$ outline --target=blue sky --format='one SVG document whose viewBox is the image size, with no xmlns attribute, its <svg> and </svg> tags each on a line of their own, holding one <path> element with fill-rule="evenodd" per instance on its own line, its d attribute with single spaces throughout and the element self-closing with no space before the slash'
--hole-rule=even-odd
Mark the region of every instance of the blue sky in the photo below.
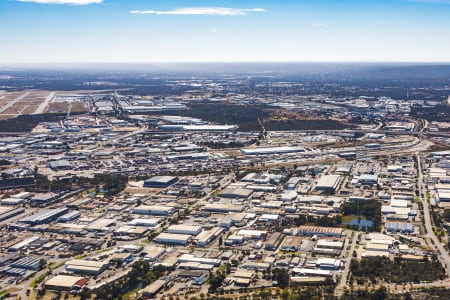
<svg viewBox="0 0 450 300">
<path fill-rule="evenodd" d="M 0 0 L 0 64 L 34 63 L 147 62 L 216 62 L 275 61 L 378 62 L 404 61 L 433 62 L 450 62 L 450 0 L 238 0 L 209 1 L 165 0 Z"/>
</svg>

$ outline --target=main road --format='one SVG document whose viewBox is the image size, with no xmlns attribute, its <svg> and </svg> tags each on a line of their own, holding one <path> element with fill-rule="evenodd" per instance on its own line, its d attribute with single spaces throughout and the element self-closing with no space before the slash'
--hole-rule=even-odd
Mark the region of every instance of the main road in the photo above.
<svg viewBox="0 0 450 300">
<path fill-rule="evenodd" d="M 447 274 L 450 279 L 450 257 L 447 250 L 445 249 L 440 241 L 434 233 L 429 209 L 428 200 L 426 197 L 427 192 L 424 186 L 423 181 L 423 176 L 420 156 L 417 152 L 416 156 L 417 162 L 417 167 L 418 175 L 417 175 L 421 201 L 423 205 L 423 214 L 425 226 L 426 234 L 424 237 L 429 237 L 434 244 L 436 248 L 440 253 L 439 257 L 441 261 L 446 267 Z"/>
<path fill-rule="evenodd" d="M 359 237 L 360 233 L 357 231 L 352 231 L 353 237 L 352 235 L 350 249 L 344 260 L 345 262 L 344 270 L 343 271 L 339 282 L 335 289 L 335 294 L 337 297 L 341 297 L 344 291 L 345 286 L 346 286 L 348 275 L 350 271 L 350 268 L 351 260 L 353 257 L 353 253 L 355 250 L 356 243 Z M 345 248 L 343 251 L 344 251 L 345 254 Z"/>
</svg>

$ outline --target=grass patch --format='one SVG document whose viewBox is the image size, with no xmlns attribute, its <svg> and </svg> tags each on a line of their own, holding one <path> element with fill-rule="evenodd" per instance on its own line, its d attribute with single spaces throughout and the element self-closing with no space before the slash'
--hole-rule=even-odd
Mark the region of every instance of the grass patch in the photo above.
<svg viewBox="0 0 450 300">
<path fill-rule="evenodd" d="M 121 299 L 126 300 L 130 299 L 134 299 L 134 297 L 131 297 L 140 290 L 140 288 L 136 288 L 132 290 L 126 294 L 121 297 Z"/>
<path fill-rule="evenodd" d="M 29 287 L 31 288 L 35 288 L 37 284 L 38 284 L 44 281 L 45 277 L 51 272 L 48 270 L 43 273 L 35 277 L 32 282 L 31 282 Z"/>
</svg>

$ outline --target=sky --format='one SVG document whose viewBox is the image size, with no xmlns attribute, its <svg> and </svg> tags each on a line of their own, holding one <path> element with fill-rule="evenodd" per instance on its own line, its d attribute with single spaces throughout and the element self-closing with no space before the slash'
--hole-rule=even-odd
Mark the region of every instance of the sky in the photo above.
<svg viewBox="0 0 450 300">
<path fill-rule="evenodd" d="M 0 0 L 0 64 L 59 63 L 147 63 L 170 62 L 450 62 L 450 0 L 236 0 L 172 0 Z"/>
</svg>

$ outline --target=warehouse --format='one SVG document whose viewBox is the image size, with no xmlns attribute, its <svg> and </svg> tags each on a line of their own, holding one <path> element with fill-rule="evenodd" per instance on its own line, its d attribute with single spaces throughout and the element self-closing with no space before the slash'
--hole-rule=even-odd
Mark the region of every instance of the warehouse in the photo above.
<svg viewBox="0 0 450 300">
<path fill-rule="evenodd" d="M 269 250 L 273 251 L 277 249 L 283 240 L 284 236 L 284 234 L 279 232 L 273 232 L 268 238 L 265 244 L 265 250 Z"/>
<path fill-rule="evenodd" d="M 302 239 L 298 236 L 287 236 L 284 240 L 283 245 L 282 243 L 281 250 L 283 251 L 290 252 L 294 252 L 298 251 Z"/>
<path fill-rule="evenodd" d="M 267 234 L 267 231 L 255 230 L 251 230 L 243 229 L 238 231 L 237 235 L 242 236 L 248 239 L 260 239 L 264 238 Z"/>
<path fill-rule="evenodd" d="M 61 207 L 63 208 L 49 209 L 40 211 L 37 213 L 22 219 L 18 222 L 30 224 L 31 225 L 44 224 L 48 223 L 65 214 L 69 211 L 69 209 L 65 207 Z"/>
<path fill-rule="evenodd" d="M 297 196 L 297 192 L 293 190 L 288 190 L 290 191 L 286 191 L 280 195 L 280 200 L 284 202 L 291 202 L 296 200 Z"/>
<path fill-rule="evenodd" d="M 298 232 L 299 235 L 306 235 L 313 236 L 315 235 L 320 236 L 324 236 L 341 237 L 343 233 L 343 229 L 342 228 L 332 227 L 327 227 L 309 226 L 303 225 L 299 227 Z"/>
<path fill-rule="evenodd" d="M 212 212 L 241 212 L 244 210 L 245 206 L 237 204 L 232 204 L 214 203 L 208 203 L 203 207 L 203 211 L 204 210 Z"/>
<path fill-rule="evenodd" d="M 316 190 L 332 192 L 336 191 L 339 185 L 341 180 L 341 176 L 339 175 L 322 175 L 317 182 L 315 189 Z"/>
<path fill-rule="evenodd" d="M 0 203 L 1 205 L 14 206 L 19 205 L 25 202 L 25 199 L 20 198 L 16 198 L 10 197 L 11 198 L 6 198 L 1 200 Z"/>
<path fill-rule="evenodd" d="M 46 281 L 45 285 L 46 289 L 50 290 L 61 291 L 76 291 L 80 290 L 85 286 L 86 286 L 89 281 L 89 279 L 87 278 L 75 276 L 63 275 L 59 275 L 57 276 L 52 278 Z"/>
<path fill-rule="evenodd" d="M 252 193 L 253 191 L 250 189 L 236 187 L 238 188 L 228 187 L 226 188 L 218 194 L 218 196 L 223 198 L 248 199 Z"/>
<path fill-rule="evenodd" d="M 299 177 L 291 177 L 288 181 L 285 186 L 287 190 L 294 190 L 297 186 L 301 180 L 301 178 Z"/>
<path fill-rule="evenodd" d="M 317 242 L 316 247 L 319 248 L 337 249 L 342 250 L 344 245 L 345 244 L 341 241 L 331 241 L 323 239 L 319 239 Z"/>
<path fill-rule="evenodd" d="M 67 213 L 59 217 L 58 217 L 56 221 L 60 223 L 63 223 L 72 221 L 80 217 L 81 215 L 81 213 L 77 211 L 71 211 Z"/>
<path fill-rule="evenodd" d="M 71 163 L 67 160 L 57 160 L 55 161 L 51 161 L 49 162 L 49 166 L 51 169 L 56 171 L 61 170 L 68 170 L 72 169 Z"/>
<path fill-rule="evenodd" d="M 12 263 L 11 264 L 10 266 L 14 268 L 18 268 L 32 270 L 37 270 L 40 268 L 41 264 L 41 258 L 33 258 L 25 257 L 23 258 L 18 260 Z"/>
<path fill-rule="evenodd" d="M 197 246 L 201 247 L 205 247 L 206 246 L 215 239 L 222 234 L 225 230 L 222 228 L 215 227 L 209 230 L 205 230 L 198 235 L 194 240 L 196 241 Z"/>
<path fill-rule="evenodd" d="M 108 231 L 112 228 L 110 227 L 116 224 L 116 220 L 112 219 L 100 218 L 91 223 L 85 227 L 86 230 L 91 231 Z"/>
<path fill-rule="evenodd" d="M 97 261 L 83 260 L 70 260 L 65 263 L 65 269 L 67 272 L 74 273 L 80 273 L 84 274 L 97 275 L 101 273 L 108 267 L 108 263 L 106 262 Z"/>
<path fill-rule="evenodd" d="M 358 177 L 358 183 L 363 184 L 370 184 L 368 185 L 377 184 L 378 182 L 378 175 L 374 174 L 363 174 Z"/>
<path fill-rule="evenodd" d="M 21 214 L 25 212 L 25 209 L 23 208 L 6 208 L 0 207 L 0 222 L 16 216 Z"/>
<path fill-rule="evenodd" d="M 316 263 L 316 267 L 321 268 L 319 269 L 333 270 L 337 270 L 341 268 L 342 263 L 340 260 L 331 258 L 319 258 Z"/>
<path fill-rule="evenodd" d="M 33 206 L 38 206 L 43 207 L 48 205 L 54 202 L 58 199 L 57 194 L 53 193 L 38 193 L 40 194 L 35 194 L 30 200 L 30 204 Z"/>
<path fill-rule="evenodd" d="M 172 185 L 178 181 L 178 177 L 170 176 L 155 176 L 145 181 L 144 182 L 144 187 L 151 188 L 166 188 Z"/>
<path fill-rule="evenodd" d="M 29 238 L 28 238 L 8 248 L 8 251 L 11 252 L 16 252 L 28 246 L 32 243 L 40 239 L 39 238 L 38 236 L 34 236 Z"/>
<path fill-rule="evenodd" d="M 228 246 L 232 246 L 236 244 L 242 244 L 244 241 L 244 236 L 236 235 L 237 234 L 232 234 L 227 237 L 227 240 L 225 240 L 224 244 Z"/>
<path fill-rule="evenodd" d="M 167 206 L 149 205 L 142 205 L 133 209 L 133 213 L 135 214 L 150 215 L 154 215 L 167 216 L 173 213 L 175 209 L 174 208 L 174 207 Z"/>
<path fill-rule="evenodd" d="M 188 225 L 171 225 L 166 231 L 166 232 L 176 234 L 182 234 L 195 236 L 199 234 L 202 230 L 202 226 Z"/>
<path fill-rule="evenodd" d="M 275 154 L 288 153 L 305 152 L 304 148 L 300 147 L 295 147 L 283 146 L 281 147 L 270 147 L 250 148 L 244 148 L 240 150 L 244 155 L 268 155 Z"/>
<path fill-rule="evenodd" d="M 133 226 L 141 226 L 148 227 L 152 228 L 157 226 L 162 220 L 162 218 L 150 218 L 146 219 L 140 218 L 136 218 L 129 222 L 128 225 Z"/>
<path fill-rule="evenodd" d="M 293 274 L 299 274 L 307 276 L 315 276 L 326 277 L 330 277 L 333 275 L 331 271 L 329 270 L 307 269 L 309 268 L 293 268 L 292 271 Z"/>
<path fill-rule="evenodd" d="M 386 231 L 391 232 L 412 233 L 414 231 L 413 226 L 411 223 L 397 222 L 387 222 L 386 221 L 385 226 Z"/>
<path fill-rule="evenodd" d="M 157 260 L 163 256 L 166 252 L 165 248 L 158 247 L 152 246 L 146 246 L 143 251 L 144 256 L 144 260 L 147 260 L 152 262 Z"/>
<path fill-rule="evenodd" d="M 192 237 L 191 235 L 183 234 L 162 233 L 161 233 L 153 240 L 158 243 L 169 244 L 175 244 L 186 245 L 191 241 Z"/>
<path fill-rule="evenodd" d="M 163 288 L 166 283 L 166 281 L 162 279 L 158 279 L 146 287 L 145 287 L 143 291 L 142 296 L 145 299 L 153 299 L 154 296 Z"/>
<path fill-rule="evenodd" d="M 178 263 L 197 263 L 215 266 L 219 266 L 221 262 L 221 260 L 220 259 L 216 259 L 210 258 L 199 257 L 189 254 L 184 254 L 180 256 L 178 260 Z"/>
<path fill-rule="evenodd" d="M 192 131 L 233 131 L 238 129 L 238 125 L 213 125 L 207 124 L 209 125 L 187 125 L 183 126 L 183 130 Z"/>
<path fill-rule="evenodd" d="M 242 266 L 244 269 L 261 270 L 268 270 L 268 267 L 269 269 L 271 265 L 269 263 L 263 262 L 257 262 L 247 261 L 247 262 L 242 265 Z"/>
</svg>

